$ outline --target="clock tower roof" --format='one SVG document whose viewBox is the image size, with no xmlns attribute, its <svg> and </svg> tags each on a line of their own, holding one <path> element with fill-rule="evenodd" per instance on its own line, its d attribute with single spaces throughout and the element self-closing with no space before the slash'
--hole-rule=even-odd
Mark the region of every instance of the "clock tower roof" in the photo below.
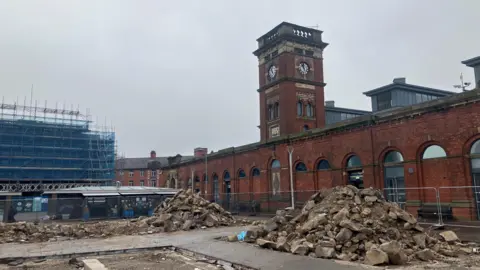
<svg viewBox="0 0 480 270">
<path fill-rule="evenodd" d="M 264 35 L 257 39 L 258 49 L 253 52 L 254 55 L 258 57 L 262 53 L 282 41 L 291 41 L 309 45 L 321 48 L 321 49 L 325 48 L 329 44 L 322 41 L 322 31 L 316 29 L 305 27 L 290 23 L 286 22 L 282 22 L 277 26 Z"/>
</svg>

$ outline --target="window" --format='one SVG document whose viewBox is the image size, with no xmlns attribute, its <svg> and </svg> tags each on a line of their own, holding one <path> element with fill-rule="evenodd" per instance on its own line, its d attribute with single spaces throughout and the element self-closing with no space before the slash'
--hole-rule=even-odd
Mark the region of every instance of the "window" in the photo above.
<svg viewBox="0 0 480 270">
<path fill-rule="evenodd" d="M 426 159 L 441 158 L 448 156 L 447 155 L 445 151 L 441 146 L 436 145 L 432 145 L 428 147 L 427 147 L 424 152 L 422 156 L 422 159 Z"/>
<path fill-rule="evenodd" d="M 274 112 L 273 107 L 272 105 L 268 105 L 268 118 L 269 120 L 273 120 L 274 118 Z"/>
<path fill-rule="evenodd" d="M 134 184 L 134 182 L 133 181 L 129 181 L 128 184 L 128 186 L 133 186 Z"/>
<path fill-rule="evenodd" d="M 298 101 L 297 104 L 297 116 L 303 116 L 303 103 L 300 101 Z"/>
<path fill-rule="evenodd" d="M 277 160 L 273 160 L 271 164 L 271 168 L 274 169 L 279 169 L 281 166 L 280 162 Z"/>
<path fill-rule="evenodd" d="M 157 181 L 155 180 L 151 180 L 151 187 L 156 187 L 157 185 Z"/>
<path fill-rule="evenodd" d="M 279 117 L 279 104 L 280 103 L 276 102 L 273 107 L 273 115 L 274 119 L 280 118 Z"/>
<path fill-rule="evenodd" d="M 303 127 L 303 131 L 308 131 L 309 130 L 309 126 L 308 125 L 304 125 Z"/>
<path fill-rule="evenodd" d="M 391 108 L 391 92 L 389 91 L 390 92 L 386 92 L 378 94 L 377 99 L 377 110 L 383 110 Z"/>
<path fill-rule="evenodd" d="M 253 177 L 257 177 L 260 176 L 260 170 L 258 168 L 254 168 L 252 171 L 252 173 Z"/>
<path fill-rule="evenodd" d="M 156 176 L 156 170 L 151 170 L 151 176 L 154 177 Z"/>
<path fill-rule="evenodd" d="M 142 186 L 143 188 L 144 184 L 144 180 L 140 180 L 140 186 Z"/>
<path fill-rule="evenodd" d="M 142 169 L 140 172 L 140 176 L 143 177 L 144 177 L 144 171 Z"/>
<path fill-rule="evenodd" d="M 129 171 L 129 177 L 133 177 L 134 175 L 134 171 Z"/>
<path fill-rule="evenodd" d="M 299 162 L 295 167 L 295 171 L 298 172 L 307 172 L 307 168 L 306 166 L 303 162 Z"/>
<path fill-rule="evenodd" d="M 350 168 L 361 167 L 362 165 L 361 161 L 358 156 L 354 155 L 350 157 L 347 162 L 347 166 L 345 167 Z"/>
<path fill-rule="evenodd" d="M 241 178 L 245 178 L 246 176 L 245 171 L 242 169 L 241 168 L 238 174 L 238 177 Z"/>
<path fill-rule="evenodd" d="M 470 152 L 471 155 L 479 155 L 480 153 L 480 140 L 475 141 L 472 146 Z"/>
<path fill-rule="evenodd" d="M 228 171 L 225 171 L 224 176 L 223 178 L 225 179 L 223 180 L 227 182 L 230 181 L 230 175 Z"/>
<path fill-rule="evenodd" d="M 317 165 L 317 170 L 328 170 L 330 169 L 330 165 L 328 161 L 326 160 L 321 160 Z"/>
<path fill-rule="evenodd" d="M 397 151 L 391 151 L 389 152 L 388 152 L 384 159 L 384 163 L 400 163 L 404 161 L 403 157 L 401 153 Z"/>
<path fill-rule="evenodd" d="M 124 175 L 124 171 L 122 170 L 120 170 L 119 173 L 120 176 L 123 176 Z"/>
<path fill-rule="evenodd" d="M 309 102 L 306 106 L 306 116 L 309 117 L 313 117 L 313 107 Z"/>
</svg>

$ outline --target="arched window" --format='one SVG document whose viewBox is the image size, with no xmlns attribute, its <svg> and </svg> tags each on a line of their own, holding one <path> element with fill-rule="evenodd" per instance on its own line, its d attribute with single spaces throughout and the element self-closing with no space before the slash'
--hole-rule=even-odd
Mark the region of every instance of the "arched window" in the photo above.
<svg viewBox="0 0 480 270">
<path fill-rule="evenodd" d="M 361 167 L 362 165 L 361 161 L 359 157 L 355 155 L 354 155 L 350 157 L 347 162 L 347 166 L 345 167 L 349 168 L 352 168 Z"/>
<path fill-rule="evenodd" d="M 313 107 L 309 102 L 306 106 L 306 116 L 309 117 L 313 117 Z"/>
<path fill-rule="evenodd" d="M 300 101 L 298 101 L 297 104 L 297 116 L 303 116 L 303 103 Z"/>
<path fill-rule="evenodd" d="M 223 178 L 225 179 L 223 180 L 227 182 L 230 181 L 230 175 L 228 171 L 225 171 L 224 176 Z"/>
<path fill-rule="evenodd" d="M 298 172 L 307 172 L 307 168 L 305 164 L 303 162 L 299 162 L 295 167 L 295 171 Z"/>
<path fill-rule="evenodd" d="M 257 177 L 260 176 L 260 170 L 258 168 L 254 168 L 252 171 L 252 175 L 253 177 Z"/>
<path fill-rule="evenodd" d="M 330 169 L 330 165 L 328 161 L 324 159 L 325 160 L 321 160 L 317 165 L 317 170 L 328 170 Z"/>
<path fill-rule="evenodd" d="M 273 107 L 273 112 L 274 110 L 273 116 L 274 114 L 274 119 L 280 118 L 279 117 L 279 104 L 280 103 L 276 102 Z"/>
<path fill-rule="evenodd" d="M 309 130 L 309 126 L 305 124 L 303 127 L 303 131 L 308 131 Z"/>
<path fill-rule="evenodd" d="M 384 163 L 400 163 L 404 161 L 403 157 L 401 153 L 397 151 L 391 151 L 386 154 L 384 159 Z"/>
<path fill-rule="evenodd" d="M 472 145 L 472 146 L 470 150 L 470 155 L 480 155 L 480 140 L 475 141 Z"/>
<path fill-rule="evenodd" d="M 422 157 L 423 160 L 427 159 L 442 158 L 447 156 L 445 151 L 441 146 L 437 145 L 429 145 L 424 151 Z"/>
<path fill-rule="evenodd" d="M 238 173 L 238 178 L 245 178 L 246 176 L 245 171 L 242 169 L 240 169 Z"/>
<path fill-rule="evenodd" d="M 281 166 L 280 162 L 277 160 L 273 160 L 271 164 L 271 168 L 274 169 L 279 169 Z"/>
</svg>

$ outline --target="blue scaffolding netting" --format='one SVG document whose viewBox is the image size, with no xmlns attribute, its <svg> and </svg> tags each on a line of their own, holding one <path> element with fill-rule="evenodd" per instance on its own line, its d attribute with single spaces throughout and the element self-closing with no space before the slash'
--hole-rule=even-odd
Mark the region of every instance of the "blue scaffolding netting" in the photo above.
<svg viewBox="0 0 480 270">
<path fill-rule="evenodd" d="M 112 130 L 108 130 L 104 127 L 100 129 L 92 128 L 92 123 L 87 116 L 81 114 L 77 111 L 54 109 L 15 105 L 1 104 L 0 109 L 0 182 L 21 183 L 57 183 L 61 182 L 68 183 L 75 182 L 108 183 L 113 181 L 114 175 L 115 147 L 115 134 Z"/>
</svg>

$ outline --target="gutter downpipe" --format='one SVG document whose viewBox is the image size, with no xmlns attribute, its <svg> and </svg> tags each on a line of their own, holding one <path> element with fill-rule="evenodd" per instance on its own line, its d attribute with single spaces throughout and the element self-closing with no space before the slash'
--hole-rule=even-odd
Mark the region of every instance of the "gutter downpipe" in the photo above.
<svg viewBox="0 0 480 270">
<path fill-rule="evenodd" d="M 291 207 L 294 208 L 295 208 L 295 201 L 294 196 L 295 190 L 294 192 L 293 177 L 293 170 L 292 165 L 293 167 L 292 160 L 292 156 L 294 148 L 292 148 L 294 147 L 289 145 L 287 149 L 289 156 L 289 161 L 290 179 L 290 183 L 291 189 L 290 187 L 291 193 Z"/>
</svg>

